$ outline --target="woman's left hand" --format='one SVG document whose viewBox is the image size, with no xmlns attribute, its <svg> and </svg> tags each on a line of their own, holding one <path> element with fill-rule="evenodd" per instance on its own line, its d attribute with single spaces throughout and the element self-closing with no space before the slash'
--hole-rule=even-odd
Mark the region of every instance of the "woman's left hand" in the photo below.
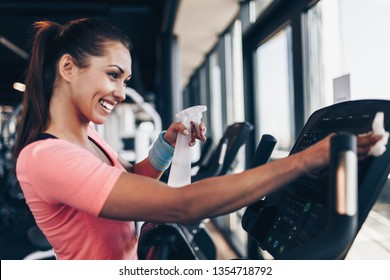
<svg viewBox="0 0 390 280">
<path fill-rule="evenodd" d="M 173 122 L 169 127 L 166 132 L 164 136 L 164 140 L 172 146 L 175 147 L 177 137 L 178 133 L 180 133 L 184 135 L 191 135 L 190 139 L 189 146 L 191 146 L 195 145 L 196 139 L 201 140 L 203 143 L 206 139 L 206 128 L 203 122 L 202 121 L 199 125 L 195 124 L 197 123 L 191 122 L 191 131 L 188 131 L 184 125 L 180 122 Z"/>
</svg>

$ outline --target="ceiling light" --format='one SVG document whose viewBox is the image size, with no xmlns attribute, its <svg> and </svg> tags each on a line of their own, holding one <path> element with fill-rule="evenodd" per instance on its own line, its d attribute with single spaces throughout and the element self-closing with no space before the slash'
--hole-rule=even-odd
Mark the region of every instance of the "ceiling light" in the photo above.
<svg viewBox="0 0 390 280">
<path fill-rule="evenodd" d="M 13 87 L 16 91 L 17 90 L 21 92 L 24 92 L 26 87 L 25 88 L 25 84 L 19 82 L 15 82 L 13 85 Z"/>
</svg>

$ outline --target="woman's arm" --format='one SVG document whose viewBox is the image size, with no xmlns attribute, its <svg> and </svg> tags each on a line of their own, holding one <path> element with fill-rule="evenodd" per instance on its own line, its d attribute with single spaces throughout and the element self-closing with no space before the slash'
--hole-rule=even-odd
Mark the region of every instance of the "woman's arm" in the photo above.
<svg viewBox="0 0 390 280">
<path fill-rule="evenodd" d="M 206 141 L 205 140 L 206 129 L 203 123 L 199 123 L 199 129 L 196 129 L 194 124 L 191 125 L 191 132 L 187 131 L 184 125 L 179 122 L 176 122 L 171 124 L 164 135 L 164 139 L 167 143 L 173 147 L 175 147 L 177 136 L 180 133 L 186 135 L 191 134 L 189 146 L 193 146 L 197 138 L 202 141 Z M 140 162 L 132 165 L 124 159 L 122 157 L 118 156 L 119 161 L 126 170 L 128 172 L 156 179 L 160 178 L 163 172 L 154 168 L 149 159 L 147 158 Z"/>
<path fill-rule="evenodd" d="M 216 216 L 232 212 L 252 203 L 271 192 L 289 183 L 298 177 L 324 167 L 329 163 L 329 149 L 331 135 L 320 142 L 301 152 L 265 165 L 236 174 L 205 179 L 181 188 L 169 188 L 166 184 L 141 176 L 123 173 L 119 178 L 104 205 L 100 214 L 103 217 L 116 219 L 187 223 L 199 220 L 203 218 Z M 358 138 L 358 153 L 366 154 L 367 150 L 379 139 L 369 134 Z"/>
<path fill-rule="evenodd" d="M 325 166 L 329 160 L 329 137 L 319 143 L 302 152 L 238 174 L 209 178 L 181 188 L 170 188 L 165 184 L 149 178 L 133 174 L 123 173 L 119 178 L 106 201 L 100 214 L 102 217 L 129 220 L 140 220 L 162 222 L 175 222 L 186 223 L 209 217 L 216 216 L 234 211 L 252 203 L 273 190 L 284 185 L 298 177 L 317 168 Z"/>
</svg>

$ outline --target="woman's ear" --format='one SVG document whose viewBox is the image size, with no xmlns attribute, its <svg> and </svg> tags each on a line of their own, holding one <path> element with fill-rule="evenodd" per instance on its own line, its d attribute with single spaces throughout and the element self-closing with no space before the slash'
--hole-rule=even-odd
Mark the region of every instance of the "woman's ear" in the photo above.
<svg viewBox="0 0 390 280">
<path fill-rule="evenodd" d="M 76 67 L 77 67 L 75 64 L 73 59 L 71 55 L 67 54 L 65 54 L 61 56 L 58 63 L 58 73 L 61 78 L 68 82 L 70 82 L 75 73 Z"/>
</svg>

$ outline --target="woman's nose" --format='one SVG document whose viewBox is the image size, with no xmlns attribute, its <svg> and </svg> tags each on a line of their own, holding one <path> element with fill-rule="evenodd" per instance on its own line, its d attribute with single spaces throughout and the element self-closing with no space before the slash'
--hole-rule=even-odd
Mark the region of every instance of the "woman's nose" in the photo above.
<svg viewBox="0 0 390 280">
<path fill-rule="evenodd" d="M 113 94 L 116 98 L 118 103 L 124 101 L 126 97 L 125 90 L 125 86 L 119 86 L 114 90 L 114 94 Z"/>
</svg>

